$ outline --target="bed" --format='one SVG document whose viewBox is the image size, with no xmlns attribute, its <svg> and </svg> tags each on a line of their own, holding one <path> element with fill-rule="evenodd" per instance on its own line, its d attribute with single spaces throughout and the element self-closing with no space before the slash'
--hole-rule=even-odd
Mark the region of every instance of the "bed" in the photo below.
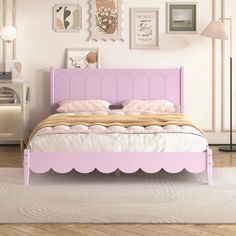
<svg viewBox="0 0 236 236">
<path fill-rule="evenodd" d="M 212 185 L 212 152 L 203 136 L 191 131 L 187 132 L 162 132 L 159 134 L 155 134 L 148 132 L 144 134 L 137 134 L 137 130 L 132 133 L 116 133 L 116 139 L 112 139 L 110 133 L 94 133 L 88 132 L 75 136 L 80 139 L 72 139 L 71 130 L 69 133 L 53 132 L 40 135 L 35 135 L 24 151 L 24 184 L 28 186 L 29 182 L 30 170 L 37 173 L 44 173 L 52 169 L 56 172 L 61 173 L 66 173 L 74 169 L 81 173 L 87 173 L 91 172 L 95 169 L 103 173 L 111 173 L 117 170 L 127 173 L 133 173 L 140 169 L 148 173 L 154 173 L 163 169 L 170 173 L 176 173 L 185 169 L 190 172 L 195 173 L 206 172 L 208 185 Z M 184 76 L 183 67 L 176 69 L 89 69 L 84 70 L 68 69 L 57 69 L 51 68 L 51 103 L 52 113 L 55 113 L 59 102 L 65 100 L 103 99 L 113 104 L 119 104 L 125 100 L 130 99 L 139 99 L 146 100 L 165 99 L 174 103 L 178 108 L 180 113 L 184 113 Z M 147 148 L 142 148 L 142 145 L 138 143 L 141 138 L 146 143 L 150 143 Z M 127 145 L 132 141 L 138 145 Z M 182 145 L 178 144 L 177 140 L 182 140 Z M 85 145 L 85 140 L 89 143 L 91 145 Z M 178 147 L 173 147 L 176 142 Z M 121 143 L 116 140 L 124 140 Z M 106 140 L 106 145 L 103 144 L 104 140 Z M 100 144 L 96 146 L 93 142 Z M 170 143 L 165 140 L 172 140 Z M 59 116 L 55 114 L 54 117 Z"/>
</svg>

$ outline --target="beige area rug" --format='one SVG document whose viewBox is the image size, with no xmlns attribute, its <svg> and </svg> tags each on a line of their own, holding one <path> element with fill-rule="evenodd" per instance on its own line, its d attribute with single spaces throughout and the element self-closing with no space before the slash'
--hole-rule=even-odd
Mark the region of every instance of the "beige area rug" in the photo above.
<svg viewBox="0 0 236 236">
<path fill-rule="evenodd" d="M 67 174 L 58 174 L 51 172 L 44 174 L 37 174 L 31 173 L 30 184 L 28 187 L 23 186 L 23 169 L 19 168 L 0 168 L 0 223 L 29 223 L 34 222 L 38 223 L 47 222 L 51 223 L 55 222 L 70 223 L 74 222 L 83 223 L 236 223 L 236 168 L 214 168 L 214 186 L 209 186 L 202 183 L 206 181 L 205 173 L 197 174 L 191 174 L 185 171 L 177 174 L 169 174 L 162 171 L 156 174 L 146 174 L 142 172 L 130 175 L 126 174 L 121 174 L 120 178 L 112 174 L 108 175 L 97 173 L 83 175 L 73 171 Z"/>
</svg>

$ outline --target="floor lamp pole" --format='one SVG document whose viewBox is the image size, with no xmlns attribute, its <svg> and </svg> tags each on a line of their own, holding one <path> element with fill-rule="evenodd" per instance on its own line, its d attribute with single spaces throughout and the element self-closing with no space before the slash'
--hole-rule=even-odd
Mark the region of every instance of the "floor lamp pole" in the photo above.
<svg viewBox="0 0 236 236">
<path fill-rule="evenodd" d="M 232 20 L 229 18 L 221 18 L 224 20 L 228 20 L 230 23 L 230 142 L 229 146 L 218 147 L 220 151 L 232 152 L 236 152 L 236 147 L 234 146 L 233 145 L 233 61 L 232 57 L 233 51 L 232 42 L 233 44 L 232 37 Z"/>
</svg>

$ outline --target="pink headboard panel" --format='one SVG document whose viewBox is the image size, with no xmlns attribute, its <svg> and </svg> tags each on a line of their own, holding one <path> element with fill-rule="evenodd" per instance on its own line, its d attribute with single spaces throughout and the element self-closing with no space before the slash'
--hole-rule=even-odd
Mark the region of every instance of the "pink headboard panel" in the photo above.
<svg viewBox="0 0 236 236">
<path fill-rule="evenodd" d="M 176 69 L 57 69 L 51 68 L 51 100 L 52 110 L 54 113 L 59 101 L 73 99 L 103 99 L 117 105 L 127 99 L 144 99 L 142 100 L 166 99 L 180 106 L 180 111 L 183 112 L 184 105 L 183 102 L 183 67 Z"/>
</svg>

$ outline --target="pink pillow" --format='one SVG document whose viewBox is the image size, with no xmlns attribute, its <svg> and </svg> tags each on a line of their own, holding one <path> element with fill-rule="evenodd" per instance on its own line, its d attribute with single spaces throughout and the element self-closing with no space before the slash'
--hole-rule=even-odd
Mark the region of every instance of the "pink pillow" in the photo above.
<svg viewBox="0 0 236 236">
<path fill-rule="evenodd" d="M 152 111 L 162 113 L 168 113 L 175 112 L 175 105 L 169 101 L 165 100 L 127 100 L 121 104 L 124 106 L 123 110 L 131 112 L 143 112 Z"/>
<path fill-rule="evenodd" d="M 109 109 L 110 103 L 104 100 L 66 100 L 59 103 L 59 107 L 57 110 L 57 111 L 62 113 L 73 112 L 85 112 L 104 111 L 108 111 Z"/>
</svg>

